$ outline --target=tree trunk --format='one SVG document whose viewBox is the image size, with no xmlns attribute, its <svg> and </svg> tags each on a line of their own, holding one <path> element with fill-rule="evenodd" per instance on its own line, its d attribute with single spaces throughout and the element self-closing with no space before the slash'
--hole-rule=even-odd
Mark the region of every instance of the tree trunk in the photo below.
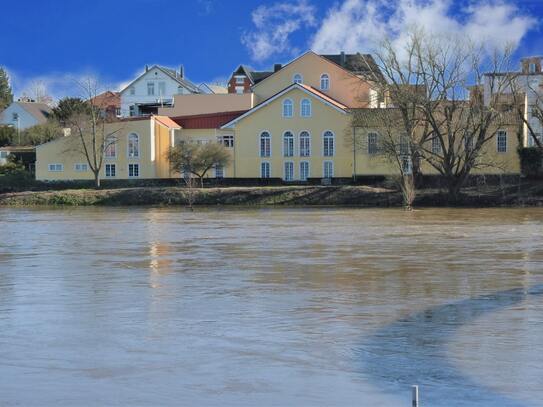
<svg viewBox="0 0 543 407">
<path fill-rule="evenodd" d="M 200 188 L 203 188 L 204 187 L 203 182 L 203 176 L 200 176 Z"/>
<path fill-rule="evenodd" d="M 95 171 L 97 172 L 94 172 L 95 186 L 96 189 L 99 189 L 101 186 L 101 181 L 99 171 Z"/>
</svg>

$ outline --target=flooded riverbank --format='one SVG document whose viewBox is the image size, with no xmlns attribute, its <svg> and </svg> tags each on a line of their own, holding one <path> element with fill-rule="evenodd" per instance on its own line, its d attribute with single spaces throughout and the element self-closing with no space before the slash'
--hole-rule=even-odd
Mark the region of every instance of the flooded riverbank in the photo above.
<svg viewBox="0 0 543 407">
<path fill-rule="evenodd" d="M 134 405 L 325 406 L 410 406 L 410 384 L 421 385 L 421 399 L 432 406 L 541 406 L 543 398 L 543 301 L 537 288 L 543 281 L 543 209 L 430 209 L 410 212 L 394 209 L 199 209 L 193 212 L 172 208 L 99 208 L 31 209 L 0 208 L 0 378 L 1 405 Z"/>
</svg>

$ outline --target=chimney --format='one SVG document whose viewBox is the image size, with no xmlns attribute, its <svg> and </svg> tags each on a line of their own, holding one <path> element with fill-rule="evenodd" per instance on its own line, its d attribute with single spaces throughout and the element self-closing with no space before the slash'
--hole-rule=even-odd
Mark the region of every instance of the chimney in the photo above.
<svg viewBox="0 0 543 407">
<path fill-rule="evenodd" d="M 282 67 L 282 64 L 274 64 L 274 72 L 278 72 Z"/>
<path fill-rule="evenodd" d="M 343 67 L 345 67 L 346 63 L 346 59 L 345 52 L 343 51 L 341 51 L 340 56 L 340 65 Z"/>
<path fill-rule="evenodd" d="M 149 68 L 149 67 L 146 63 L 145 68 L 145 72 L 148 72 Z"/>
<path fill-rule="evenodd" d="M 183 65 L 180 65 L 179 68 L 179 77 L 183 79 L 184 77 L 184 69 Z"/>
</svg>

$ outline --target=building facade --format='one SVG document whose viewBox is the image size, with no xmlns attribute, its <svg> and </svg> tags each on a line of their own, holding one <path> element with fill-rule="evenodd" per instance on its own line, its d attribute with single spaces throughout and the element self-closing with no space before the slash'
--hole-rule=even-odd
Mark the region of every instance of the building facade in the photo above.
<svg viewBox="0 0 543 407">
<path fill-rule="evenodd" d="M 185 78 L 184 74 L 184 70 L 181 66 L 178 71 L 157 65 L 149 67 L 147 65 L 143 73 L 124 88 L 120 93 L 120 117 L 130 117 L 157 114 L 159 108 L 172 106 L 174 95 L 197 94 L 202 92 L 197 86 Z"/>
</svg>

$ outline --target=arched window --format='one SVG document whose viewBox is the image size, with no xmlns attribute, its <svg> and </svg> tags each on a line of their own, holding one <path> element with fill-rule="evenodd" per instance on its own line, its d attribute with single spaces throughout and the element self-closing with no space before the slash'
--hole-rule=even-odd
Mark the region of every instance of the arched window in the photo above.
<svg viewBox="0 0 543 407">
<path fill-rule="evenodd" d="M 267 132 L 262 132 L 260 136 L 260 156 L 263 157 L 270 157 L 271 155 L 271 137 L 269 133 Z"/>
<path fill-rule="evenodd" d="M 301 74 L 297 73 L 293 75 L 293 83 L 297 83 L 299 84 L 303 83 L 303 78 Z"/>
<path fill-rule="evenodd" d="M 305 131 L 302 131 L 299 136 L 299 141 L 300 145 L 299 148 L 300 156 L 303 157 L 309 157 L 311 154 L 311 138 L 309 132 Z"/>
<path fill-rule="evenodd" d="M 294 135 L 289 131 L 288 131 L 284 133 L 283 138 L 283 153 L 285 157 L 290 157 L 294 156 Z"/>
<path fill-rule="evenodd" d="M 330 131 L 326 131 L 323 135 L 323 154 L 325 157 L 329 157 L 334 156 L 334 148 L 335 150 L 334 141 L 334 134 Z"/>
<path fill-rule="evenodd" d="M 320 89 L 323 90 L 328 90 L 330 85 L 329 75 L 327 74 L 322 74 L 320 78 Z"/>
<path fill-rule="evenodd" d="M 131 158 L 139 158 L 139 138 L 137 134 L 131 133 L 128 137 L 128 157 Z"/>
<path fill-rule="evenodd" d="M 116 138 L 112 136 L 108 136 L 105 141 L 104 143 L 105 153 L 105 157 L 108 158 L 114 158 L 117 156 L 116 151 Z"/>
<path fill-rule="evenodd" d="M 292 117 L 293 115 L 293 104 L 292 100 L 288 99 L 285 99 L 283 102 L 283 117 Z"/>
<path fill-rule="evenodd" d="M 308 99 L 302 99 L 301 102 L 301 116 L 304 117 L 310 117 L 311 115 L 311 101 Z"/>
</svg>

